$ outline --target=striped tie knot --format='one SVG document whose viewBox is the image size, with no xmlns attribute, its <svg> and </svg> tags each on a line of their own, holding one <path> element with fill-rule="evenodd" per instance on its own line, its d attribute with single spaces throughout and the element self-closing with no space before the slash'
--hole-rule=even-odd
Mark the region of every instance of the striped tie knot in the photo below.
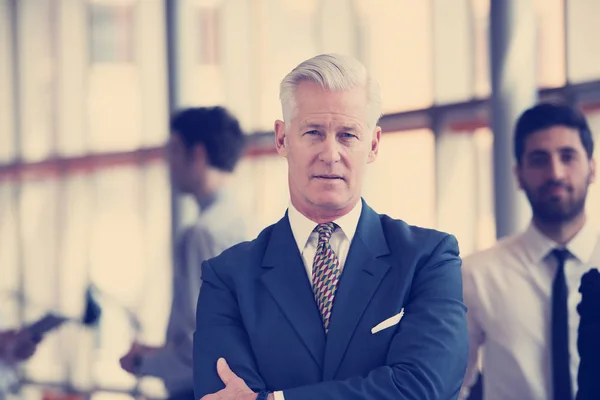
<svg viewBox="0 0 600 400">
<path fill-rule="evenodd" d="M 323 223 L 318 225 L 315 229 L 318 232 L 319 236 L 319 244 L 329 242 L 330 238 L 331 238 L 332 234 L 336 228 L 336 225 L 332 222 L 328 222 L 330 223 Z"/>
</svg>

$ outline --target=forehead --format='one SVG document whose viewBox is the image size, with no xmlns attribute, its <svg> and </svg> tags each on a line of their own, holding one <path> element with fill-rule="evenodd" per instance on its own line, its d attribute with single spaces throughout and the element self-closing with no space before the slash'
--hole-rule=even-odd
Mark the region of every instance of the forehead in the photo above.
<svg viewBox="0 0 600 400">
<path fill-rule="evenodd" d="M 551 152 L 567 148 L 585 152 L 581 140 L 580 135 L 578 130 L 565 126 L 555 126 L 537 131 L 528 136 L 525 142 L 525 154 L 529 153 L 533 151 L 544 151 Z"/>
<path fill-rule="evenodd" d="M 366 89 L 362 87 L 358 87 L 345 91 L 333 91 L 322 88 L 316 84 L 311 82 L 302 82 L 297 87 L 294 98 L 296 105 L 296 112 L 295 119 L 300 123 L 315 122 L 326 120 L 335 120 L 341 123 L 355 124 L 365 126 L 367 115 L 367 96 Z"/>
</svg>

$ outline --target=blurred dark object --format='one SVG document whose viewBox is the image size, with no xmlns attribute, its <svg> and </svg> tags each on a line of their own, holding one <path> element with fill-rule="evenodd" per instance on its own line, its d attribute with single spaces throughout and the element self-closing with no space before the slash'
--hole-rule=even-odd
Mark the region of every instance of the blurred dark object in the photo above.
<svg viewBox="0 0 600 400">
<path fill-rule="evenodd" d="M 467 400 L 482 400 L 483 398 L 483 374 L 479 373 L 476 383 L 471 387 Z"/>
<path fill-rule="evenodd" d="M 95 299 L 93 291 L 90 286 L 86 291 L 86 304 L 83 317 L 81 322 L 86 326 L 92 327 L 93 326 L 97 326 L 101 315 L 101 308 L 99 304 Z"/>
<path fill-rule="evenodd" d="M 582 293 L 582 300 L 577 309 L 581 317 L 579 326 L 577 346 L 580 357 L 580 362 L 578 374 L 578 392 L 575 400 L 596 400 L 600 398 L 600 273 L 597 269 L 593 269 L 583 275 L 579 291 Z"/>
</svg>

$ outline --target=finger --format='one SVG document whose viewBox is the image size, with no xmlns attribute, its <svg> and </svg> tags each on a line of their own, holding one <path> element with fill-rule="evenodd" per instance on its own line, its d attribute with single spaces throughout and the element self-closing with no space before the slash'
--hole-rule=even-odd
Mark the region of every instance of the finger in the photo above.
<svg viewBox="0 0 600 400">
<path fill-rule="evenodd" d="M 230 368 L 228 364 L 224 358 L 220 358 L 217 362 L 217 371 L 219 376 L 222 381 L 226 386 L 233 382 L 237 377 L 233 371 Z"/>
</svg>

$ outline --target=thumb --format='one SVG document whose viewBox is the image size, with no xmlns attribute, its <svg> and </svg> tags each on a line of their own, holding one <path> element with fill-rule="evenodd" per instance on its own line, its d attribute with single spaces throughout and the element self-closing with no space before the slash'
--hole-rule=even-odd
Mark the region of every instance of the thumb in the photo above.
<svg viewBox="0 0 600 400">
<path fill-rule="evenodd" d="M 237 378 L 237 376 L 230 368 L 228 364 L 224 358 L 219 358 L 217 362 L 217 371 L 219 376 L 222 381 L 226 386 L 233 382 L 233 380 Z"/>
</svg>

